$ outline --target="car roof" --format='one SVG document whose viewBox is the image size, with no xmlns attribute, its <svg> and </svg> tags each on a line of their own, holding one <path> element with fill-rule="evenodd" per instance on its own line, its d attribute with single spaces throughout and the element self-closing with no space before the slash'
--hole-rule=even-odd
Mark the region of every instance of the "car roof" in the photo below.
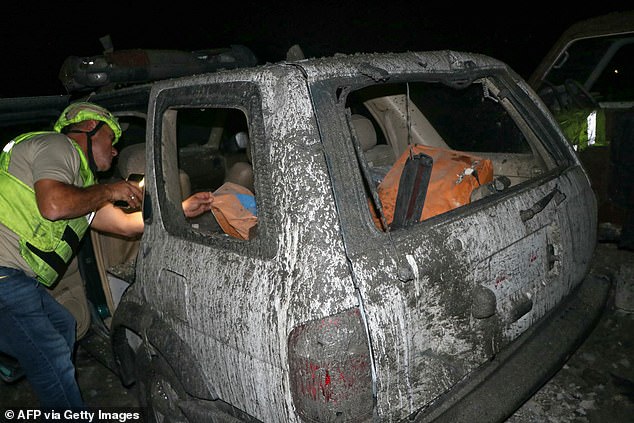
<svg viewBox="0 0 634 423">
<path fill-rule="evenodd" d="M 612 35 L 634 33 L 634 10 L 630 11 L 616 12 L 581 21 L 574 24 L 567 29 L 560 37 L 547 54 L 528 80 L 530 86 L 534 88 L 540 85 L 542 81 L 562 54 L 572 42 L 585 38 L 594 38 Z"/>
</svg>

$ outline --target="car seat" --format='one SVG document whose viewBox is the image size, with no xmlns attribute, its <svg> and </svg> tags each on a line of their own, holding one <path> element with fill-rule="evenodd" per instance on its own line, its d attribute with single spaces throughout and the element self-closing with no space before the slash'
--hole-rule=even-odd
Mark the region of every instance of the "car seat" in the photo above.
<svg viewBox="0 0 634 423">
<path fill-rule="evenodd" d="M 378 144 L 377 139 L 377 133 L 371 120 L 364 116 L 356 114 L 351 115 L 351 123 L 353 127 L 364 156 L 366 160 L 369 170 L 373 182 L 377 185 L 381 182 L 395 161 L 395 157 L 392 147 L 386 144 Z"/>
<path fill-rule="evenodd" d="M 361 115 L 355 114 L 351 116 L 351 122 L 357 135 L 360 144 L 369 167 L 374 167 L 391 166 L 396 160 L 392 147 L 387 144 L 378 144 L 376 131 L 371 120 Z"/>
<path fill-rule="evenodd" d="M 229 182 L 234 183 L 242 186 L 248 189 L 254 194 L 254 175 L 251 160 L 249 141 L 249 137 L 247 132 L 240 132 L 235 135 L 236 144 L 242 148 L 246 149 L 246 155 L 247 161 L 238 161 L 232 164 L 227 171 L 224 179 L 224 183 Z"/>
<path fill-rule="evenodd" d="M 132 174 L 145 174 L 146 163 L 145 154 L 145 143 L 137 143 L 123 148 L 119 154 L 117 165 L 119 174 L 122 178 L 126 179 Z M 181 197 L 183 200 L 191 195 L 191 183 L 188 174 L 181 169 L 179 169 L 179 181 L 181 189 Z"/>
</svg>

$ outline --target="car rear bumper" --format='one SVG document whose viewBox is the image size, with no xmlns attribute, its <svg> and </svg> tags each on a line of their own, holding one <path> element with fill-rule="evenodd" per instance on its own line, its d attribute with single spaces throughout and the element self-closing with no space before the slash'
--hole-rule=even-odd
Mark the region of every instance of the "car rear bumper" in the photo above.
<svg viewBox="0 0 634 423">
<path fill-rule="evenodd" d="M 612 282 L 608 277 L 589 274 L 568 298 L 520 337 L 510 348 L 499 354 L 487 365 L 471 376 L 462 384 L 457 385 L 448 393 L 437 400 L 435 404 L 417 413 L 408 420 L 419 423 L 430 422 L 472 422 L 476 421 L 501 422 L 508 418 L 548 380 L 557 372 L 591 332 L 603 313 Z"/>
</svg>

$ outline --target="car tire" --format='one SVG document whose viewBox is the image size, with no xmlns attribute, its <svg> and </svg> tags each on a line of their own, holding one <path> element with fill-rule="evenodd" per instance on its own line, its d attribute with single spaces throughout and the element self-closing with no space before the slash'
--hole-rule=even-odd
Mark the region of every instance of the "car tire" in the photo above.
<svg viewBox="0 0 634 423">
<path fill-rule="evenodd" d="M 136 359 L 137 383 L 137 395 L 139 399 L 139 404 L 145 415 L 144 421 L 151 423 L 164 423 L 189 422 L 187 417 L 180 408 L 179 403 L 188 398 L 185 390 L 167 361 L 159 355 L 150 353 L 146 346 L 142 346 Z"/>
</svg>

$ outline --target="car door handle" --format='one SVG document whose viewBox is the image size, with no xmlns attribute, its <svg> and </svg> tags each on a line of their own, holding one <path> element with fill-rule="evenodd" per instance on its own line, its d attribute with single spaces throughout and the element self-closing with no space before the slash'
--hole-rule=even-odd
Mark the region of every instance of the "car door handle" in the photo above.
<svg viewBox="0 0 634 423">
<path fill-rule="evenodd" d="M 551 192 L 544 197 L 538 201 L 530 208 L 526 210 L 520 210 L 520 217 L 523 223 L 531 219 L 543 210 L 550 202 L 554 197 L 559 205 L 566 197 L 556 186 Z"/>
</svg>

